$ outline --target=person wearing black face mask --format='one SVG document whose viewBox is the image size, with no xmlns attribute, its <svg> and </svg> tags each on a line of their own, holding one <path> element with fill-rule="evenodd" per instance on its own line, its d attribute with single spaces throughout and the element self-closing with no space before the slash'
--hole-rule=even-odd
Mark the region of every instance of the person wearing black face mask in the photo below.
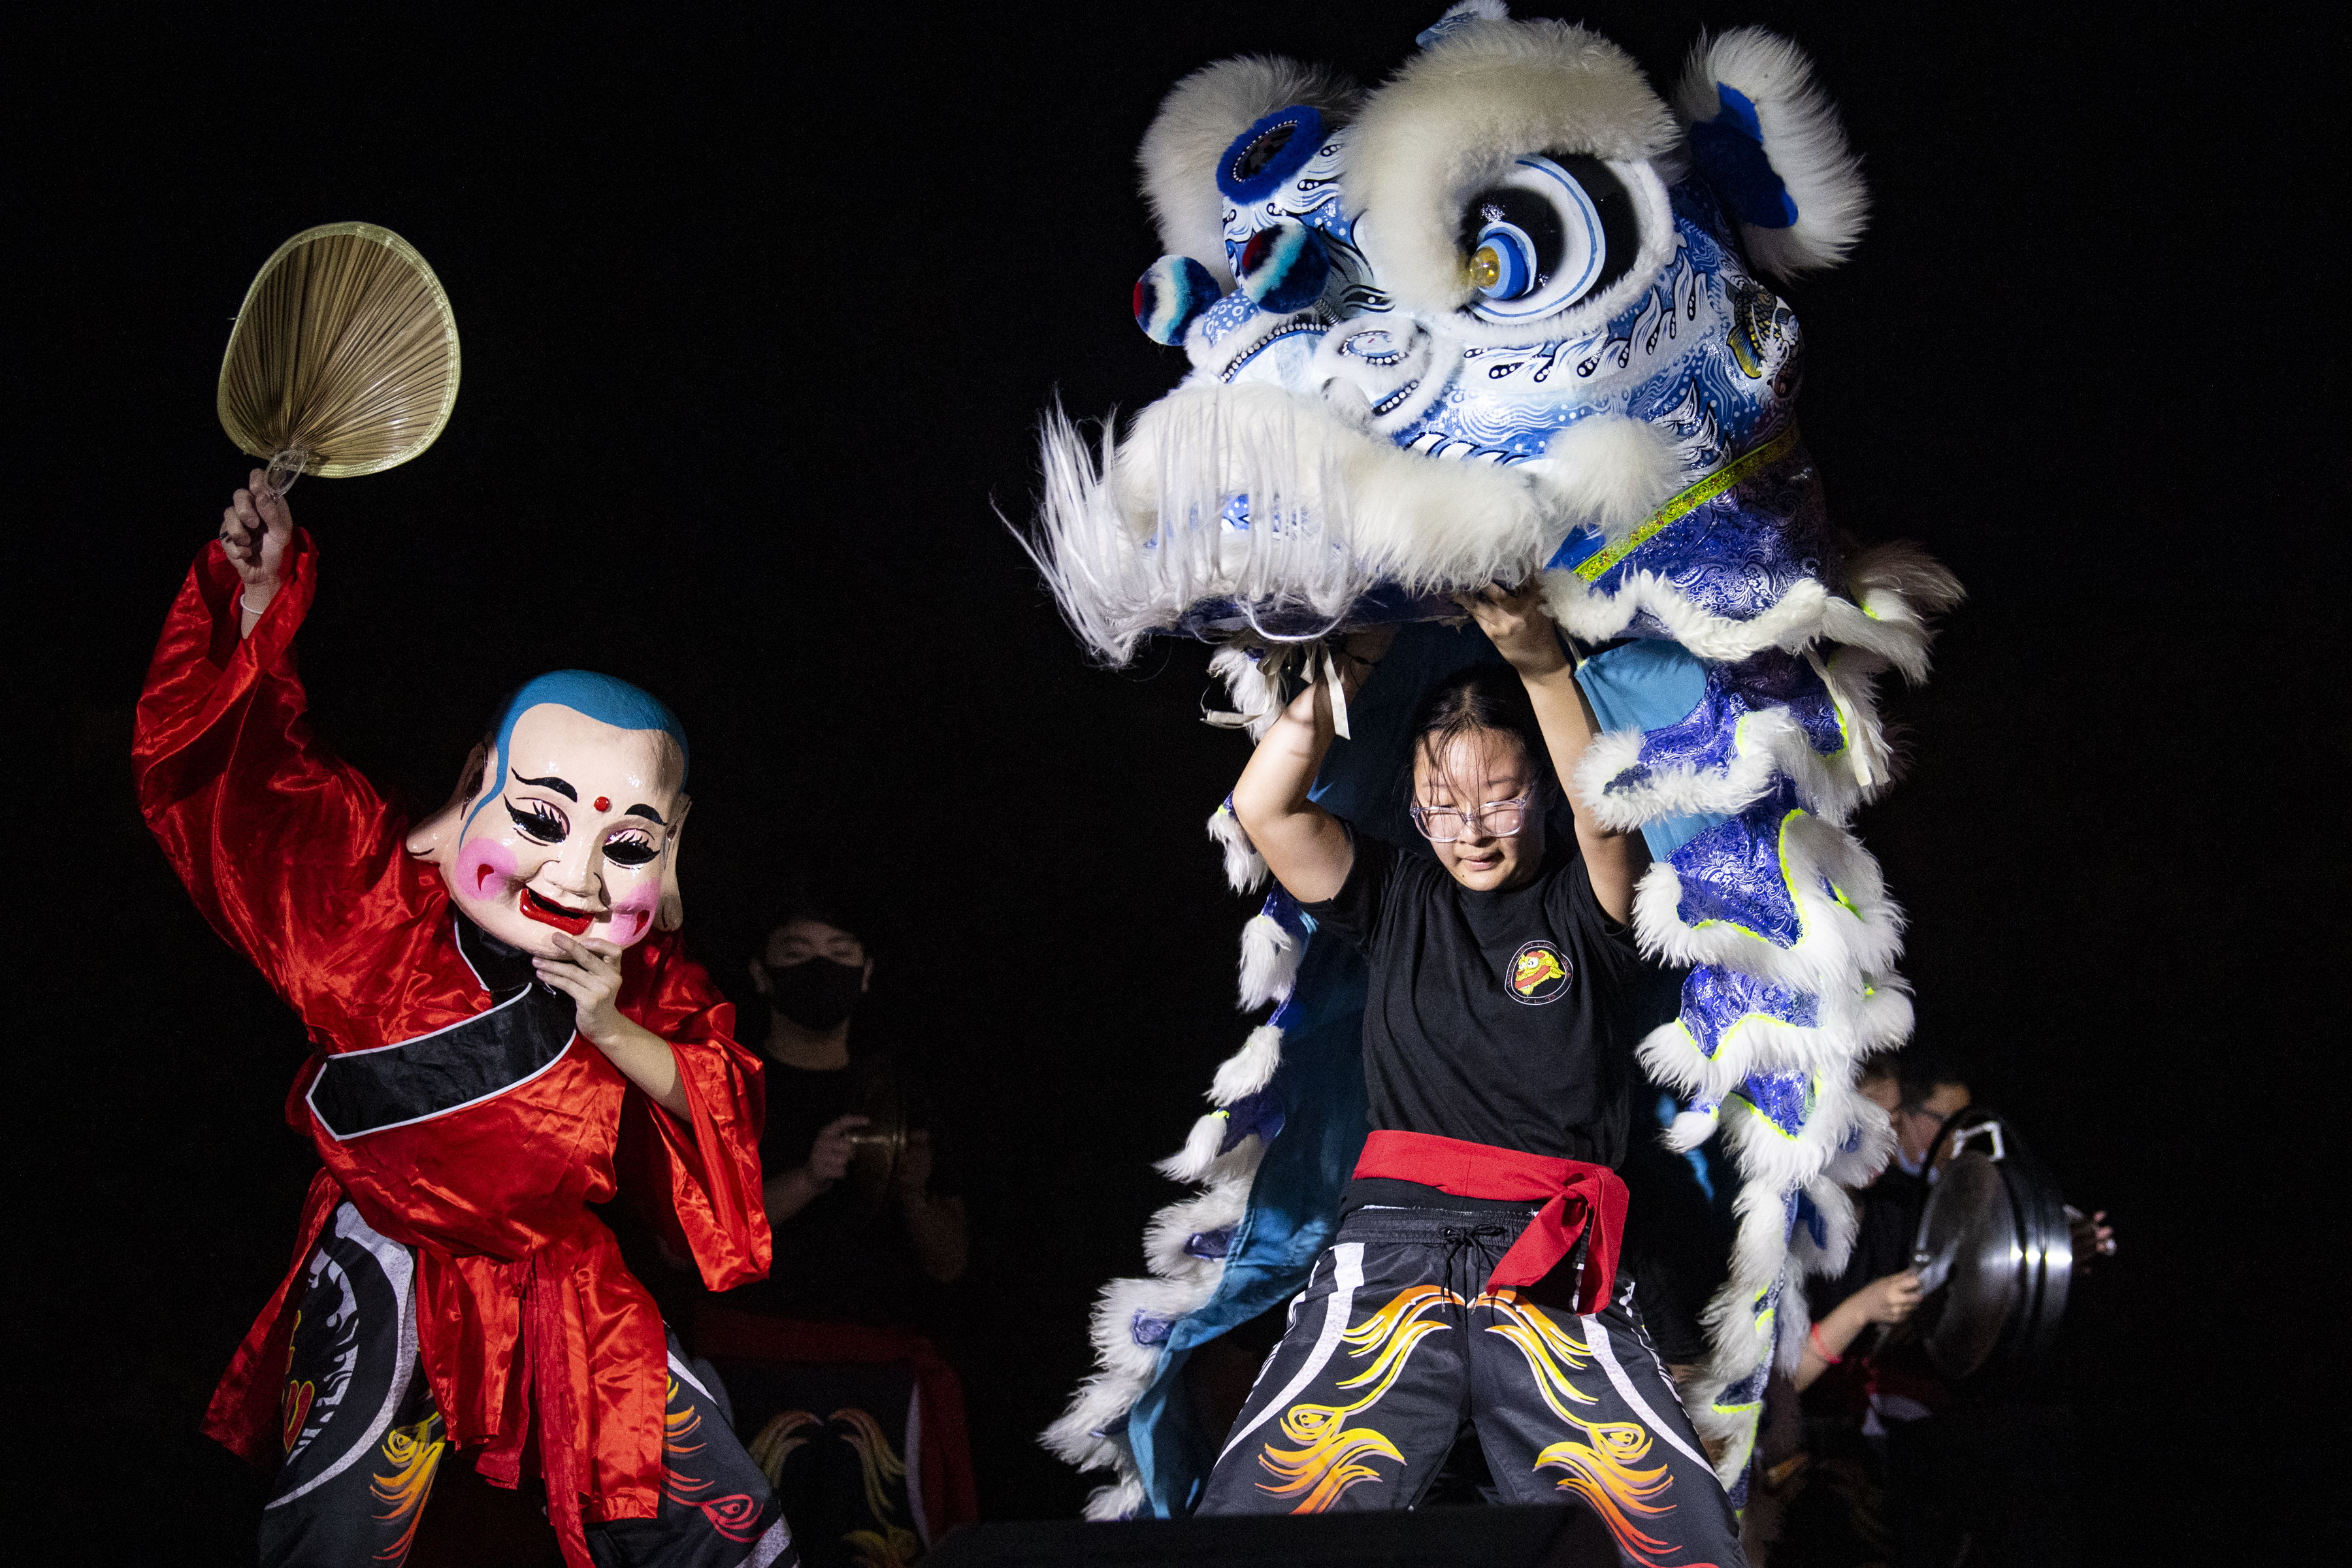
<svg viewBox="0 0 2352 1568">
<path fill-rule="evenodd" d="M 853 1019 L 871 984 L 874 963 L 858 934 L 815 913 L 796 913 L 771 928 L 762 955 L 752 964 L 752 983 L 769 1002 L 770 1018 L 763 1047 L 768 1065 L 768 1129 L 761 1142 L 765 1205 L 772 1224 L 789 1239 L 794 1228 L 834 1230 L 837 1223 L 795 1227 L 793 1222 L 834 1192 L 847 1173 L 855 1133 L 867 1123 L 858 1110 L 887 1062 L 854 1059 L 849 1043 Z M 934 1165 L 929 1129 L 911 1130 L 889 1198 L 915 1265 L 923 1278 L 944 1285 L 963 1274 L 968 1254 L 968 1228 L 961 1198 L 932 1192 Z M 834 1316 L 846 1307 L 861 1318 L 870 1304 L 887 1317 L 904 1313 L 905 1301 L 862 1303 L 837 1273 L 820 1299 L 774 1302 L 799 1314 Z M 845 1204 L 835 1199 L 809 1219 L 836 1222 Z M 821 1248 L 840 1262 L 838 1245 Z M 778 1276 L 790 1274 L 790 1265 L 780 1258 Z"/>
<path fill-rule="evenodd" d="M 769 1014 L 761 1044 L 767 1117 L 760 1142 L 764 1206 L 776 1237 L 771 1277 L 695 1307 L 696 1347 L 710 1357 L 731 1395 L 737 1432 L 786 1503 L 806 1568 L 849 1568 L 877 1538 L 891 1542 L 895 1561 L 912 1561 L 921 1543 L 913 1513 L 919 1509 L 932 1534 L 973 1516 L 956 1380 L 927 1335 L 954 1329 L 959 1303 L 950 1288 L 966 1269 L 969 1232 L 950 1139 L 935 1148 L 929 1098 L 908 1064 L 876 1047 L 870 1021 L 860 1016 L 877 970 L 857 921 L 828 903 L 802 899 L 772 921 L 749 974 Z M 886 1191 L 866 1190 L 849 1178 L 856 1140 L 886 1082 L 906 1111 L 908 1137 Z M 753 1038 L 757 1008 L 742 1032 Z"/>
<path fill-rule="evenodd" d="M 843 962 L 821 953 L 781 965 L 764 961 L 757 967 L 765 976 L 771 1007 L 781 1019 L 809 1034 L 828 1035 L 841 1029 L 854 1012 L 867 985 L 871 971 L 871 962 Z M 802 942 L 817 940 L 814 931 L 789 928 L 788 942 Z"/>
</svg>

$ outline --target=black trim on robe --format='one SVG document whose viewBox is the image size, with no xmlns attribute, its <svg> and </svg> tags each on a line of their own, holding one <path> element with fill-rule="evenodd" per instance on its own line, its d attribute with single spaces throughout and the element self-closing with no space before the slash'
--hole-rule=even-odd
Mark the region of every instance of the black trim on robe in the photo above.
<svg viewBox="0 0 2352 1568">
<path fill-rule="evenodd" d="M 328 1056 L 306 1099 L 326 1131 L 339 1141 L 435 1118 L 507 1092 L 543 1072 L 564 1055 L 575 1036 L 576 1008 L 570 999 L 536 982 L 529 954 L 491 936 L 460 916 L 453 918 L 459 949 L 496 1001 L 486 1012 L 439 1031 L 387 1047 Z"/>
</svg>

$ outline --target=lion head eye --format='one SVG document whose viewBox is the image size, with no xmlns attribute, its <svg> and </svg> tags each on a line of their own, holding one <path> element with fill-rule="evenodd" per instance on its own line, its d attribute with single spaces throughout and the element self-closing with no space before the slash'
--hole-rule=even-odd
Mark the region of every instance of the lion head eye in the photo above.
<svg viewBox="0 0 2352 1568">
<path fill-rule="evenodd" d="M 1498 184 L 1479 193 L 1465 204 L 1462 226 L 1469 276 L 1476 295 L 1468 309 L 1484 319 L 1500 321 L 1529 320 L 1568 308 L 1608 287 L 1630 268 L 1640 242 L 1631 198 L 1618 177 L 1597 159 L 1580 155 L 1522 157 Z"/>
</svg>

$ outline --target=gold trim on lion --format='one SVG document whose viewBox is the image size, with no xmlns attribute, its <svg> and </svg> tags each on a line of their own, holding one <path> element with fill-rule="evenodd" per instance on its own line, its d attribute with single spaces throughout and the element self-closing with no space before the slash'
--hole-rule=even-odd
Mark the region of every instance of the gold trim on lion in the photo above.
<svg viewBox="0 0 2352 1568">
<path fill-rule="evenodd" d="M 1658 532 L 1762 468 L 1780 459 L 1795 448 L 1801 439 L 1799 426 L 1792 421 L 1780 433 L 1709 476 L 1678 492 L 1620 542 L 1576 564 L 1571 570 L 1590 584 L 1597 581 Z"/>
</svg>

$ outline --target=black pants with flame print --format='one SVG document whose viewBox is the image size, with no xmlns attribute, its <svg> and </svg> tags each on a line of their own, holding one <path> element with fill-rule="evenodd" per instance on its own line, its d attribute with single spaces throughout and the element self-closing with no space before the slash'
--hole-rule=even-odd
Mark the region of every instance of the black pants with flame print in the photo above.
<svg viewBox="0 0 2352 1568">
<path fill-rule="evenodd" d="M 1648 1568 L 1743 1568 L 1736 1520 L 1640 1320 L 1627 1279 L 1605 1310 L 1580 1318 L 1569 1305 L 1542 1306 L 1520 1289 L 1487 1290 L 1486 1278 L 1527 1222 L 1517 1215 L 1414 1208 L 1363 1208 L 1349 1215 L 1290 1309 L 1288 1330 L 1265 1363 L 1211 1475 L 1199 1513 L 1303 1513 L 1415 1507 L 1465 1427 L 1475 1431 L 1503 1502 L 1580 1504 L 1604 1521 L 1624 1562 Z"/>
<path fill-rule="evenodd" d="M 376 1232 L 347 1204 L 340 1207 L 309 1262 L 282 1405 L 286 1456 L 262 1520 L 259 1559 L 264 1568 L 396 1568 L 407 1556 L 449 1444 L 418 1360 L 412 1251 Z M 664 1568 L 793 1568 L 791 1537 L 765 1477 L 746 1454 L 711 1394 L 681 1359 L 674 1336 L 669 1344 L 664 1493 L 657 1519 L 588 1524 L 586 1542 L 599 1568 L 659 1564 Z"/>
</svg>

